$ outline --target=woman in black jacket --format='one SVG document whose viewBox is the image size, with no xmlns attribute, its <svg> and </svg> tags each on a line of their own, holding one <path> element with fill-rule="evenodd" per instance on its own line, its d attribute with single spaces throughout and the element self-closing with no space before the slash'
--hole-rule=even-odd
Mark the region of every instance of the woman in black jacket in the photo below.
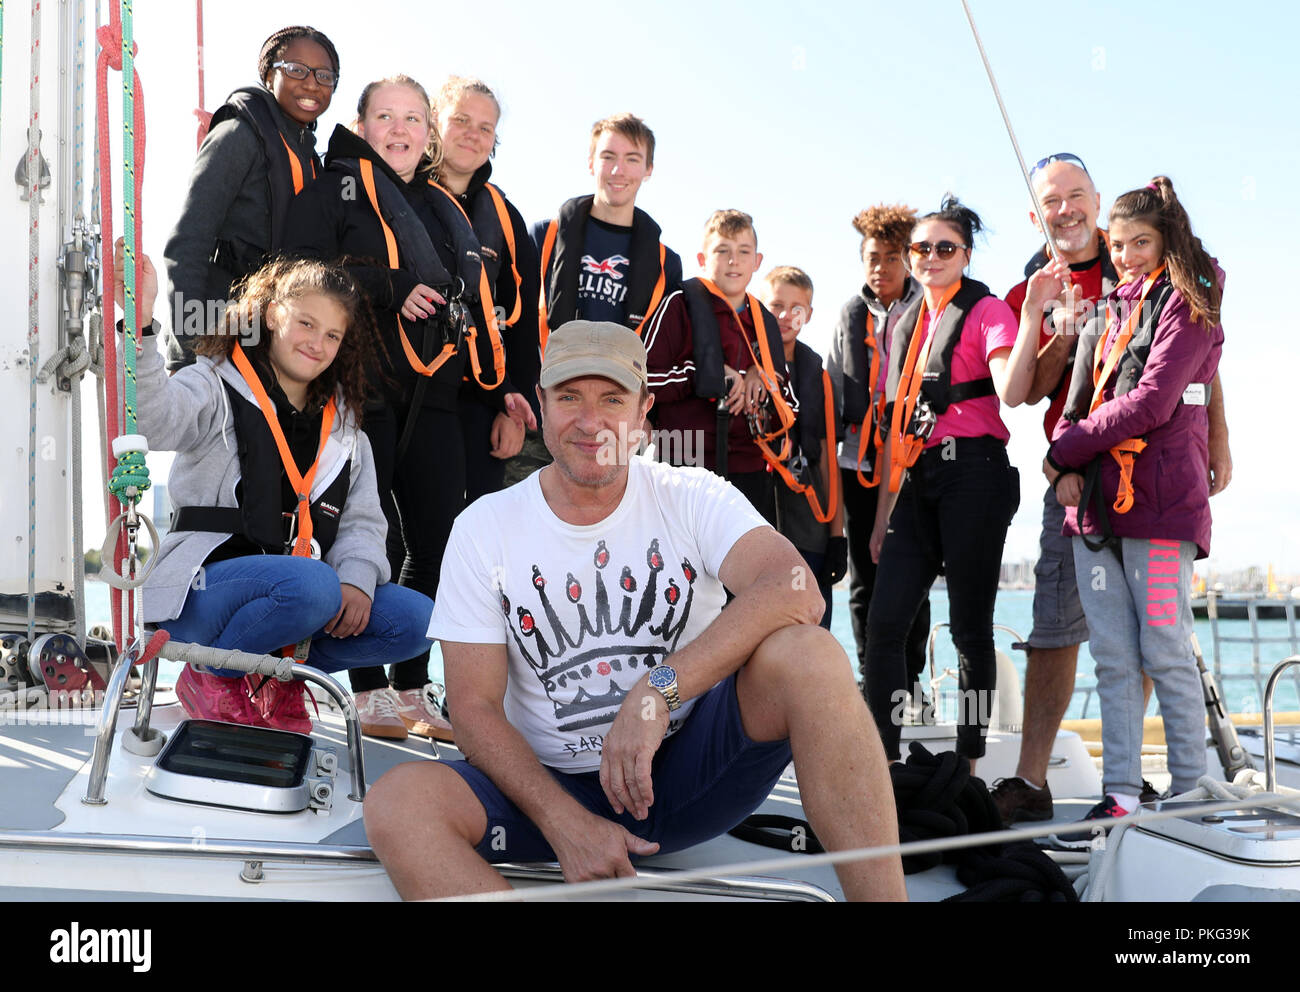
<svg viewBox="0 0 1300 992">
<path fill-rule="evenodd" d="M 501 107 L 493 91 L 481 80 L 452 76 L 445 81 L 433 100 L 433 116 L 438 145 L 435 172 L 437 182 L 459 200 L 480 240 L 483 265 L 487 271 L 507 347 L 507 372 L 515 388 L 534 405 L 541 356 L 535 338 L 540 282 L 539 261 L 531 235 L 519 211 L 490 180 L 497 144 Z M 524 439 L 524 417 L 497 411 L 484 402 L 483 393 L 468 386 L 462 391 L 461 416 L 467 458 L 467 502 L 503 487 L 504 461 L 519 453 Z"/>
<path fill-rule="evenodd" d="M 384 359 L 372 377 L 377 394 L 366 414 L 365 428 L 374 450 L 380 492 L 389 524 L 389 556 L 401 572 L 401 583 L 433 597 L 436 593 L 443 551 L 453 520 L 465 504 L 466 468 L 459 409 L 463 377 L 498 413 L 511 409 L 527 420 L 532 412 L 508 380 L 490 286 L 480 263 L 479 242 L 460 204 L 431 180 L 436 144 L 426 91 L 413 78 L 398 76 L 368 84 L 362 92 L 353 131 L 338 127 L 331 138 L 323 174 L 291 207 L 286 249 L 332 258 L 341 256 L 371 298 L 385 346 Z M 450 729 L 429 693 L 428 651 L 392 667 L 391 685 L 381 668 L 351 670 L 350 674 L 365 733 L 400 739 L 409 732 L 449 740 Z"/>
<path fill-rule="evenodd" d="M 198 152 L 181 214 L 163 252 L 173 303 L 168 358 L 172 370 L 193 361 L 194 344 L 216 323 L 233 296 L 232 287 L 283 246 L 285 218 L 294 196 L 313 181 L 321 166 L 315 144 L 315 121 L 329 108 L 339 76 L 339 57 L 329 37 L 308 26 L 288 26 L 265 40 L 258 57 L 259 85 L 237 88 L 212 116 L 210 128 Z"/>
</svg>

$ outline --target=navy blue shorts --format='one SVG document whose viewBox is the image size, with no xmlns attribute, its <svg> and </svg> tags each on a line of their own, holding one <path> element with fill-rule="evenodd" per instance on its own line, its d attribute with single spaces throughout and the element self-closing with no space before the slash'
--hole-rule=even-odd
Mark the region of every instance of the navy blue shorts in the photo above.
<svg viewBox="0 0 1300 992">
<path fill-rule="evenodd" d="M 662 744 L 652 762 L 654 800 L 646 820 L 638 821 L 629 813 L 615 814 L 600 784 L 598 771 L 570 774 L 547 768 L 562 788 L 590 812 L 618 823 L 637 836 L 660 845 L 660 854 L 684 849 L 722 834 L 741 822 L 765 800 L 792 758 L 788 741 L 761 743 L 750 740 L 743 729 L 733 674 L 700 698 L 682 728 Z M 475 850 L 490 863 L 556 861 L 553 850 L 540 831 L 483 773 L 465 761 L 448 761 L 443 764 L 461 775 L 486 810 L 488 828 Z"/>
</svg>

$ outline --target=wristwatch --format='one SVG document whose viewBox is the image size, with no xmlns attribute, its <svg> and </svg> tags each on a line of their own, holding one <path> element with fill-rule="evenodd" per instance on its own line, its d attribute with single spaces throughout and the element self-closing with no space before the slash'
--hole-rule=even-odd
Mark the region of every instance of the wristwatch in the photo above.
<svg viewBox="0 0 1300 992">
<path fill-rule="evenodd" d="M 664 663 L 652 669 L 648 677 L 648 685 L 662 694 L 666 701 L 670 712 L 680 708 L 681 702 L 678 691 L 678 685 L 677 674 L 673 668 Z"/>
</svg>

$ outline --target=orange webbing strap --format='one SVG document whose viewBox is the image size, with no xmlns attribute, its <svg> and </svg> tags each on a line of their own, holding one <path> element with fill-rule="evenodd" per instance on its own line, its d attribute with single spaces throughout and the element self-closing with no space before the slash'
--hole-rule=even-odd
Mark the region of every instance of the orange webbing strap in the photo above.
<svg viewBox="0 0 1300 992">
<path fill-rule="evenodd" d="M 547 272 L 557 235 L 558 229 L 558 220 L 552 220 L 549 225 L 545 234 L 541 254 L 541 284 L 539 304 L 539 326 L 538 331 L 539 349 L 543 357 L 547 340 L 549 336 L 549 318 L 547 304 Z"/>
<path fill-rule="evenodd" d="M 828 467 L 828 501 L 825 511 L 821 507 L 818 495 L 813 484 L 803 484 L 796 479 L 783 461 L 771 462 L 774 470 L 789 489 L 796 493 L 804 495 L 815 518 L 820 523 L 829 524 L 836 514 L 839 503 L 839 468 L 833 464 Z M 828 371 L 823 367 L 824 411 L 826 430 L 826 458 L 834 458 L 834 438 L 833 427 L 834 409 L 832 389 Z"/>
<path fill-rule="evenodd" d="M 470 348 L 469 355 L 474 377 L 480 387 L 488 391 L 498 388 L 505 381 L 505 351 L 487 273 L 480 260 L 480 302 L 492 350 L 494 372 L 496 381 L 489 385 L 483 381 L 477 346 L 477 328 L 471 324 L 466 333 Z M 454 195 L 430 178 L 427 184 L 440 192 L 457 207 L 469 228 L 473 229 L 467 213 Z"/>
<path fill-rule="evenodd" d="M 504 200 L 498 189 L 490 183 L 485 183 L 484 186 L 492 200 L 505 238 L 510 257 L 511 272 L 516 288 L 516 299 L 511 315 L 504 320 L 507 327 L 512 326 L 519 318 L 521 311 L 521 292 L 522 282 L 516 266 L 516 245 L 513 228 Z"/>
<path fill-rule="evenodd" d="M 875 404 L 868 402 L 868 411 L 864 416 L 860 431 L 857 458 L 856 472 L 859 483 L 865 488 L 875 487 L 880 483 L 884 448 L 882 429 L 885 402 L 884 389 Z M 874 331 L 874 315 L 868 312 L 864 342 L 871 353 L 867 390 L 869 398 L 878 379 L 880 358 L 878 344 Z M 877 452 L 872 479 L 867 481 L 862 474 L 861 466 L 866 454 L 869 435 L 874 437 Z"/>
<path fill-rule="evenodd" d="M 295 195 L 300 194 L 304 186 L 304 178 L 301 163 L 290 147 L 282 134 L 280 136 L 289 160 L 293 181 Z M 314 162 L 313 164 L 313 179 L 314 177 Z"/>
<path fill-rule="evenodd" d="M 239 344 L 235 343 L 232 360 L 253 393 L 275 440 L 286 473 L 298 500 L 296 540 L 292 552 L 293 556 L 310 556 L 313 525 L 310 514 L 310 495 L 320 458 L 331 431 L 337 408 L 335 400 L 332 396 L 323 410 L 321 431 L 316 458 L 305 476 L 300 474 L 279 423 L 274 405 Z"/>
<path fill-rule="evenodd" d="M 1150 291 L 1166 267 L 1162 265 L 1146 277 L 1137 305 L 1114 340 L 1103 368 L 1100 361 L 1109 333 L 1099 341 L 1094 356 L 1094 392 L 1089 410 L 1090 414 L 1101 404 L 1104 388 L 1130 341 L 1142 312 L 1145 301 Z"/>
<path fill-rule="evenodd" d="M 660 271 L 648 305 L 642 320 L 635 330 L 638 336 L 641 336 L 646 325 L 658 308 L 663 297 L 666 285 L 666 273 L 665 269 L 666 255 L 666 246 L 660 241 L 659 248 L 659 259 Z"/>
<path fill-rule="evenodd" d="M 936 330 L 932 325 L 923 349 L 921 345 L 922 330 L 928 307 L 923 301 L 911 336 L 894 405 L 890 430 L 892 441 L 889 492 L 899 492 L 904 472 L 914 465 L 926 443 L 906 430 L 904 425 L 910 425 L 918 400 L 925 367 Z M 962 286 L 959 280 L 942 297 L 935 311 L 935 321 Z"/>
<path fill-rule="evenodd" d="M 373 163 L 363 158 L 359 163 L 362 182 L 383 232 L 387 248 L 389 267 L 393 269 L 400 269 L 400 260 L 395 237 L 391 229 L 385 221 L 379 206 L 374 183 Z M 401 343 L 408 362 L 414 371 L 423 376 L 431 376 L 456 353 L 455 343 L 447 343 L 431 365 L 423 364 L 411 345 L 405 333 L 404 327 L 400 315 L 396 318 Z"/>
<path fill-rule="evenodd" d="M 759 345 L 759 354 L 755 353 L 739 315 L 712 281 L 700 276 L 700 283 L 711 293 L 726 304 L 749 351 L 754 364 L 758 368 L 761 381 L 772 401 L 777 414 L 779 426 L 767 434 L 754 437 L 754 441 L 763 457 L 778 474 L 784 473 L 783 478 L 789 478 L 788 471 L 784 470 L 784 461 L 789 455 L 791 446 L 789 433 L 795 422 L 795 414 L 780 392 L 779 383 L 767 337 L 762 305 L 752 295 L 746 294 L 746 299 L 755 327 L 755 332 Z M 779 454 L 772 451 L 768 443 L 781 438 L 783 443 Z"/>
<path fill-rule="evenodd" d="M 1104 388 L 1130 341 L 1141 315 L 1146 298 L 1165 268 L 1163 264 L 1146 278 L 1136 307 L 1116 336 L 1104 364 L 1101 360 L 1109 334 L 1102 337 L 1094 354 L 1093 372 L 1094 376 L 1094 392 L 1090 408 L 1090 413 L 1101 405 Z M 1138 438 L 1130 438 L 1112 447 L 1109 452 L 1118 464 L 1120 472 L 1116 497 L 1113 507 L 1118 514 L 1128 513 L 1134 504 L 1135 494 L 1132 480 L 1135 458 L 1147 447 L 1146 442 Z"/>
<path fill-rule="evenodd" d="M 1120 473 L 1116 498 L 1112 508 L 1121 515 L 1130 511 L 1134 503 L 1135 492 L 1132 481 L 1132 476 L 1135 457 L 1146 448 L 1147 443 L 1139 438 L 1130 438 L 1112 447 L 1109 452 L 1119 465 Z"/>
</svg>

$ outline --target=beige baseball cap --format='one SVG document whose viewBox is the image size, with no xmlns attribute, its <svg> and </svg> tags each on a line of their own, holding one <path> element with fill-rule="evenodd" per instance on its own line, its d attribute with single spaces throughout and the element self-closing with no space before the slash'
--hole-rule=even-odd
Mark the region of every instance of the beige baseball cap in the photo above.
<svg viewBox="0 0 1300 992">
<path fill-rule="evenodd" d="M 647 383 L 647 359 L 644 344 L 636 332 L 619 323 L 574 320 L 564 324 L 548 336 L 538 384 L 544 389 L 581 377 L 598 376 L 612 380 L 632 392 L 639 392 Z"/>
</svg>

